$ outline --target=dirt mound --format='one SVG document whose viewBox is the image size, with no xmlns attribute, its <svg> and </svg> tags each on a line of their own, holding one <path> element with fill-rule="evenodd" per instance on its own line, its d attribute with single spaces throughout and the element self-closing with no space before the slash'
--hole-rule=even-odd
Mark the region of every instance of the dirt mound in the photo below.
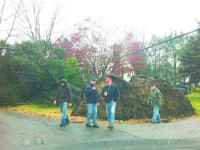
<svg viewBox="0 0 200 150">
<path fill-rule="evenodd" d="M 150 118 L 152 115 L 152 110 L 148 107 L 146 106 L 146 102 L 147 102 L 150 90 L 149 86 L 151 81 L 147 79 L 137 78 L 133 78 L 129 83 L 118 77 L 113 77 L 113 83 L 117 85 L 119 89 L 120 93 L 120 99 L 117 103 L 116 112 L 116 119 L 119 120 L 137 119 Z M 188 116 L 194 114 L 194 109 L 191 104 L 187 97 L 186 97 L 177 89 L 172 86 L 166 82 L 162 80 L 157 80 L 152 82 L 156 83 L 162 94 L 163 104 L 163 105 L 161 109 L 161 118 L 175 117 L 179 117 Z M 106 119 L 105 101 L 103 97 L 100 95 L 103 88 L 106 84 L 104 78 L 100 78 L 97 83 L 97 87 L 99 92 L 99 99 L 100 105 L 98 108 L 98 118 L 101 119 Z M 79 106 L 78 106 L 72 111 L 72 115 L 79 116 L 86 116 L 87 111 L 86 109 L 85 96 L 86 95 L 82 94 L 81 102 Z"/>
</svg>

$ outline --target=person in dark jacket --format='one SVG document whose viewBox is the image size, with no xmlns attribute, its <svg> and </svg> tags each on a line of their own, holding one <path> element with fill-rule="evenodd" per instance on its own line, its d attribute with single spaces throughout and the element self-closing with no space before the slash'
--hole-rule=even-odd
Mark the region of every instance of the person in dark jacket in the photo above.
<svg viewBox="0 0 200 150">
<path fill-rule="evenodd" d="M 116 103 L 119 98 L 119 91 L 117 86 L 113 84 L 112 83 L 112 78 L 108 77 L 107 76 L 106 81 L 107 85 L 103 88 L 101 95 L 104 97 L 105 97 L 106 109 L 106 111 L 108 118 L 109 125 L 108 128 L 113 128 L 113 126 L 115 119 L 115 113 Z"/>
<path fill-rule="evenodd" d="M 60 104 L 61 116 L 61 123 L 60 125 L 61 127 L 66 125 L 70 123 L 68 122 L 70 122 L 67 114 L 68 110 L 68 105 L 71 106 L 72 106 L 72 98 L 71 89 L 68 85 L 67 87 L 67 81 L 66 79 L 62 79 L 60 83 L 60 87 L 58 89 L 54 103 L 55 105 L 58 102 Z"/>
<path fill-rule="evenodd" d="M 86 127 L 90 127 L 99 128 L 98 124 L 97 123 L 97 105 L 99 105 L 98 100 L 98 91 L 96 87 L 95 86 L 97 79 L 95 77 L 91 77 L 91 81 L 90 82 L 86 87 L 84 91 L 84 92 L 86 95 L 87 112 Z M 93 116 L 93 127 L 90 123 L 90 120 Z"/>
</svg>

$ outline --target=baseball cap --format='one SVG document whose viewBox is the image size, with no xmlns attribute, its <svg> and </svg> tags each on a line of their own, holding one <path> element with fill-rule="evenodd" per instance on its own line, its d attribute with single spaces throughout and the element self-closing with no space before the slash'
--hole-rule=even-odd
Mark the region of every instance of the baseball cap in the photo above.
<svg viewBox="0 0 200 150">
<path fill-rule="evenodd" d="M 155 83 L 151 83 L 150 86 L 155 86 Z"/>
<path fill-rule="evenodd" d="M 93 76 L 92 78 L 91 76 L 91 81 L 97 81 L 97 79 Z"/>
<path fill-rule="evenodd" d="M 109 81 L 107 82 L 112 81 L 112 78 L 108 77 L 106 77 L 106 81 Z"/>
</svg>

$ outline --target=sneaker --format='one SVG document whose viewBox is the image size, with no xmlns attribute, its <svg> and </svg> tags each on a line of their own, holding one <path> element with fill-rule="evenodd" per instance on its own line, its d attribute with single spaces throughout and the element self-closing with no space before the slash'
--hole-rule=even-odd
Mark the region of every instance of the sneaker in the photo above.
<svg viewBox="0 0 200 150">
<path fill-rule="evenodd" d="M 65 126 L 65 124 L 63 123 L 61 123 L 60 126 L 61 127 Z"/>
<path fill-rule="evenodd" d="M 151 123 L 162 123 L 162 121 L 151 121 Z"/>
<path fill-rule="evenodd" d="M 111 124 L 109 124 L 108 128 L 113 128 L 115 127 Z"/>
<path fill-rule="evenodd" d="M 69 122 L 64 122 L 64 125 L 69 125 Z"/>
<path fill-rule="evenodd" d="M 156 123 L 156 121 L 151 121 L 151 123 Z"/>
<path fill-rule="evenodd" d="M 71 121 L 67 118 L 66 117 L 65 122 L 69 124 L 70 122 Z"/>
<path fill-rule="evenodd" d="M 94 128 L 99 128 L 99 126 L 97 125 L 93 125 Z"/>
<path fill-rule="evenodd" d="M 92 127 L 91 124 L 87 123 L 86 126 L 87 127 Z"/>
</svg>

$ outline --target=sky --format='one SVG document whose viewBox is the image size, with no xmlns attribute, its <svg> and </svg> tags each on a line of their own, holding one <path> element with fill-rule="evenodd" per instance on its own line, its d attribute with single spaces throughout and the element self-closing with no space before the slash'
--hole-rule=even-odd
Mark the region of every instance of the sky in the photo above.
<svg viewBox="0 0 200 150">
<path fill-rule="evenodd" d="M 99 22 L 105 26 L 112 28 L 117 27 L 122 30 L 126 30 L 134 32 L 136 36 L 141 37 L 147 39 L 154 35 L 162 36 L 171 32 L 177 31 L 182 32 L 180 31 L 187 32 L 195 29 L 198 27 L 197 22 L 200 21 L 200 0 L 44 0 L 43 17 L 43 26 L 49 23 L 46 19 L 50 18 L 50 13 L 55 5 L 55 2 L 60 4 L 60 12 L 57 25 L 56 23 L 55 33 L 61 34 L 59 33 L 65 32 L 72 31 L 75 23 L 83 22 L 84 19 L 89 17 Z M 32 0 L 25 0 L 26 5 L 30 5 Z"/>
<path fill-rule="evenodd" d="M 161 36 L 169 33 L 176 30 L 179 32 L 181 31 L 186 32 L 196 29 L 198 27 L 197 22 L 200 21 L 200 0 L 67 0 L 61 0 L 61 3 L 65 5 L 66 8 L 65 13 L 70 27 L 74 23 L 79 22 L 85 18 L 90 17 L 97 20 L 101 20 L 102 23 L 108 26 L 116 26 L 123 29 L 131 30 L 140 36 L 140 35 L 149 36 L 156 35 Z"/>
</svg>

